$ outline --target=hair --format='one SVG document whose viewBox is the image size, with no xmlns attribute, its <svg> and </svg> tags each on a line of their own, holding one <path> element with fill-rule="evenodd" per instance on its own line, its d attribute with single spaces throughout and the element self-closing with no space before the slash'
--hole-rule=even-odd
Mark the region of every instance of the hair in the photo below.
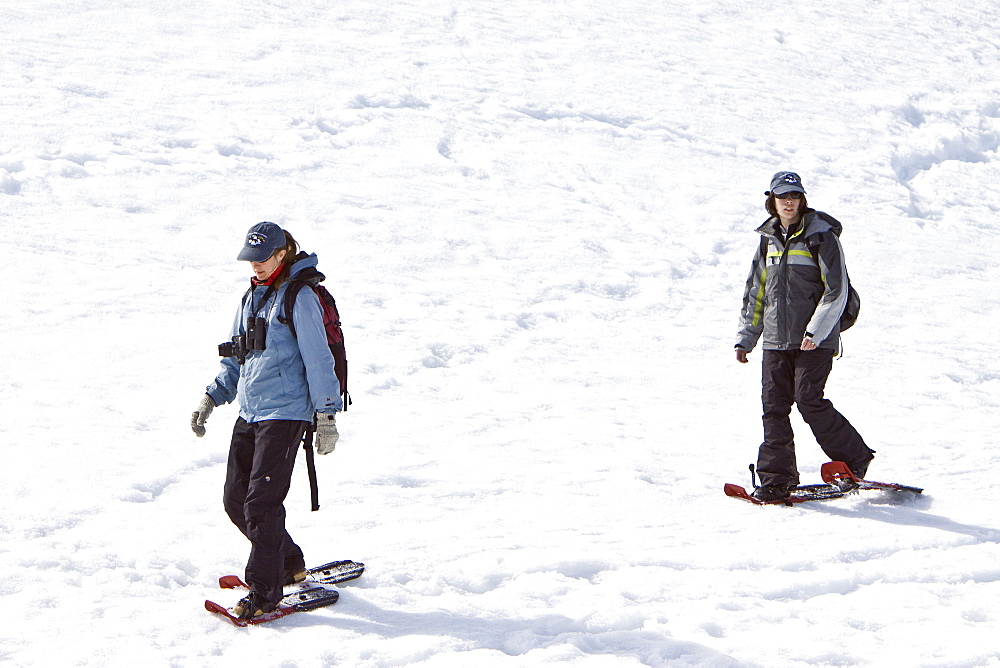
<svg viewBox="0 0 1000 668">
<path fill-rule="evenodd" d="M 271 257 L 275 257 L 279 252 L 284 251 L 286 253 L 282 261 L 282 267 L 278 275 L 272 283 L 276 290 L 284 282 L 289 279 L 290 273 L 290 268 L 299 252 L 299 245 L 288 230 L 283 230 L 285 235 L 286 242 L 284 246 L 275 250 Z"/>
<path fill-rule="evenodd" d="M 767 198 L 765 204 L 766 211 L 772 216 L 777 216 L 777 210 L 775 202 L 775 197 L 773 193 L 769 191 L 767 194 Z M 805 193 L 802 193 L 800 212 L 802 216 L 812 211 L 808 204 L 807 198 Z"/>
</svg>

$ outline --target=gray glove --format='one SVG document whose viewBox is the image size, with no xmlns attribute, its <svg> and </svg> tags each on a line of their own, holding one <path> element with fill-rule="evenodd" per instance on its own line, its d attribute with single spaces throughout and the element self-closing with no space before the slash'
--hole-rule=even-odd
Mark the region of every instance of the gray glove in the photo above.
<svg viewBox="0 0 1000 668">
<path fill-rule="evenodd" d="M 334 451 L 337 442 L 339 438 L 339 433 L 336 425 L 334 413 L 316 413 L 316 430 L 315 434 L 316 448 L 316 452 L 321 455 L 329 454 Z"/>
<path fill-rule="evenodd" d="M 196 411 L 193 412 L 191 418 L 191 428 L 198 437 L 202 437 L 206 432 L 205 423 L 212 412 L 215 406 L 213 399 L 207 394 L 205 394 L 198 405 Z"/>
</svg>

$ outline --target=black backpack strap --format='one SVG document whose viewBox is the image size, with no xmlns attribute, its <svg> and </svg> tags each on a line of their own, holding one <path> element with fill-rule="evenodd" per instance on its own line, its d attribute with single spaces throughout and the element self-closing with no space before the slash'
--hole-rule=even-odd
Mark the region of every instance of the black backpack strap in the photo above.
<svg viewBox="0 0 1000 668">
<path fill-rule="evenodd" d="M 241 300 L 240 314 L 237 319 L 239 321 L 244 321 L 239 324 L 241 328 L 245 325 L 245 321 L 242 315 L 249 299 L 252 307 L 252 298 L 253 292 L 256 286 L 251 282 L 251 285 L 248 289 L 244 294 Z"/>
<path fill-rule="evenodd" d="M 820 233 L 820 239 L 814 243 L 808 244 L 807 245 L 808 250 L 813 259 L 816 263 L 818 268 L 820 266 L 819 257 L 820 247 L 822 243 L 827 240 L 822 236 L 826 233 Z"/>
<path fill-rule="evenodd" d="M 315 512 L 319 510 L 317 479 L 313 446 L 313 435 L 315 431 L 315 419 L 313 423 L 308 425 L 303 436 L 303 448 L 306 454 L 306 460 L 308 477 L 310 486 L 311 510 Z"/>
<path fill-rule="evenodd" d="M 278 317 L 279 322 L 286 325 L 290 328 L 293 338 L 297 338 L 292 315 L 295 302 L 299 292 L 305 285 L 316 286 L 324 280 L 326 276 L 313 267 L 307 267 L 296 274 L 295 278 L 290 280 L 286 289 L 283 302 L 283 314 Z M 299 260 L 309 257 L 301 251 L 295 260 Z"/>
<path fill-rule="evenodd" d="M 297 338 L 296 332 L 292 315 L 294 306 L 298 293 L 307 283 L 300 280 L 293 280 L 289 282 L 284 295 L 283 306 L 283 314 L 278 316 L 279 322 L 288 326 L 291 332 L 293 338 Z"/>
</svg>

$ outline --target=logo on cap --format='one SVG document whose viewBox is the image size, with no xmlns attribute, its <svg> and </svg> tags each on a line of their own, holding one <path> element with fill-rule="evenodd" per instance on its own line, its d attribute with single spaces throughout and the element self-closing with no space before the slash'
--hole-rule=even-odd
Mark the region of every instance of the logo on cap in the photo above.
<svg viewBox="0 0 1000 668">
<path fill-rule="evenodd" d="M 258 233 L 252 233 L 247 236 L 246 244 L 254 247 L 262 245 L 266 240 L 266 236 L 262 234 Z"/>
<path fill-rule="evenodd" d="M 793 184 L 797 184 L 798 180 L 795 175 L 791 174 L 786 174 L 783 180 L 788 183 Z"/>
</svg>

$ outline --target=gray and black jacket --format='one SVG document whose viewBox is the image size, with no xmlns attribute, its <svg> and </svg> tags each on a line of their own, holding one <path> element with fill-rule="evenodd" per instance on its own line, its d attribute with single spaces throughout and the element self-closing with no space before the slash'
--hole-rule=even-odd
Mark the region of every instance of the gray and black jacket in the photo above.
<svg viewBox="0 0 1000 668">
<path fill-rule="evenodd" d="M 780 220 L 776 217 L 770 218 L 756 230 L 762 237 L 746 285 L 736 346 L 751 351 L 763 334 L 763 350 L 787 350 L 798 349 L 804 336 L 808 336 L 824 348 L 839 349 L 840 318 L 848 299 L 848 277 L 842 247 L 838 238 L 842 230 L 841 223 L 824 212 L 808 210 L 799 224 L 790 228 L 786 239 L 780 231 Z"/>
</svg>

